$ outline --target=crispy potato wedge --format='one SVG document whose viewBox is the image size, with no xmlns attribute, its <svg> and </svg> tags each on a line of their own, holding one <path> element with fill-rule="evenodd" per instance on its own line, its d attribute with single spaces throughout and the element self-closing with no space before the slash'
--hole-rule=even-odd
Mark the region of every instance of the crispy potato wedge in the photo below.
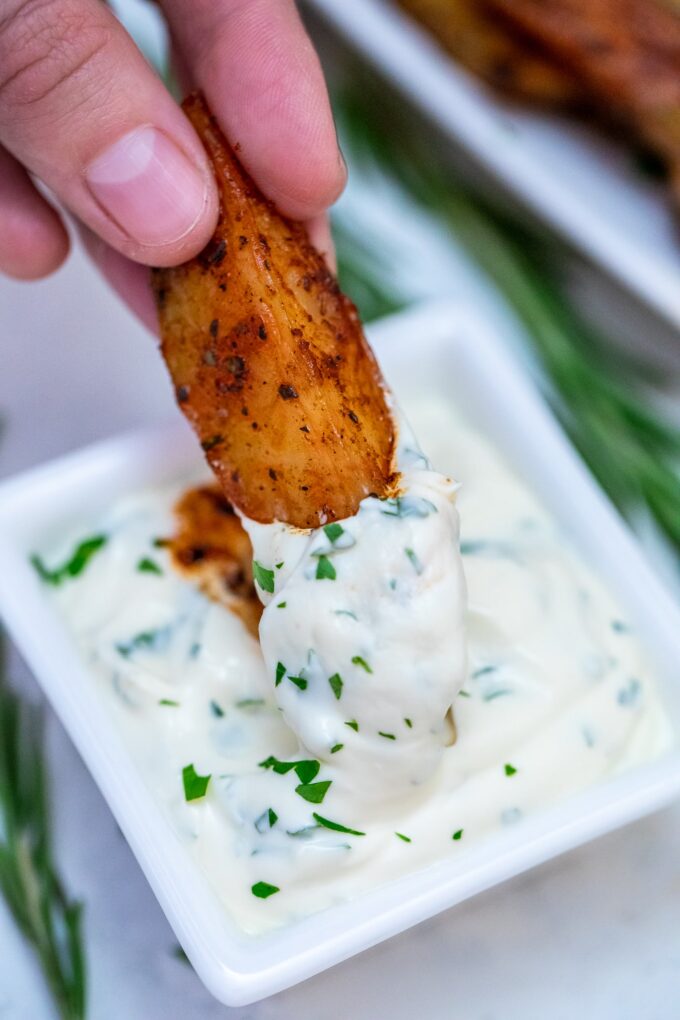
<svg viewBox="0 0 680 1020">
<path fill-rule="evenodd" d="M 201 96 L 193 95 L 183 104 L 212 161 L 222 203 L 218 225 L 211 242 L 199 256 L 178 268 L 154 270 L 153 282 L 159 314 L 162 352 L 172 376 L 179 405 L 195 429 L 225 495 L 245 516 L 260 522 L 282 521 L 304 529 L 354 514 L 365 495 L 388 496 L 394 489 L 395 428 L 380 371 L 362 332 L 356 309 L 342 293 L 322 257 L 311 245 L 303 226 L 285 219 L 260 192 L 238 162 Z"/>
<path fill-rule="evenodd" d="M 483 0 L 398 0 L 401 7 L 433 33 L 445 49 L 470 70 L 503 91 L 534 102 L 560 107 L 580 105 L 583 97 L 577 80 L 539 51 L 531 40 L 508 31 L 506 26 L 499 26 L 495 18 L 486 8 Z"/>
<path fill-rule="evenodd" d="M 484 0 L 509 30 L 520 30 L 533 39 L 552 60 L 578 77 L 602 119 L 632 134 L 667 163 L 676 196 L 680 198 L 680 20 L 677 7 L 655 0 Z"/>
<path fill-rule="evenodd" d="M 217 484 L 196 486 L 187 490 L 178 501 L 174 509 L 177 526 L 175 534 L 163 543 L 170 553 L 174 567 L 185 577 L 194 583 L 212 600 L 225 606 L 241 618 L 251 633 L 257 638 L 259 621 L 263 608 L 255 590 L 252 571 L 252 546 L 239 518 Z"/>
</svg>

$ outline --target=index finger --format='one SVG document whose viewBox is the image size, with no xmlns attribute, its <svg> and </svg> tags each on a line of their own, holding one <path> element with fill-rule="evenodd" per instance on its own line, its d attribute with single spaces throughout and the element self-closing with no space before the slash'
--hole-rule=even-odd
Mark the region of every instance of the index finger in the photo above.
<svg viewBox="0 0 680 1020">
<path fill-rule="evenodd" d="M 292 0 L 161 0 L 178 47 L 197 86 L 202 90 L 232 146 L 238 146 L 239 157 L 265 194 L 272 199 L 283 213 L 299 221 L 311 219 L 324 211 L 340 194 L 346 181 L 346 169 L 339 150 L 325 82 L 318 58 Z"/>
</svg>

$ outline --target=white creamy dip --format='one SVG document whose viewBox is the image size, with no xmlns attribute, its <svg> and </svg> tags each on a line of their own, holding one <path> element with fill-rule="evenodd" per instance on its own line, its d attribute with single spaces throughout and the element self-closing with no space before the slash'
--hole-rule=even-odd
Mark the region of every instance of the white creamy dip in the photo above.
<svg viewBox="0 0 680 1020">
<path fill-rule="evenodd" d="M 87 660 L 99 677 L 101 693 L 149 788 L 237 923 L 252 934 L 286 923 L 425 865 L 463 855 L 485 835 L 637 763 L 657 757 L 672 744 L 672 732 L 635 635 L 602 585 L 574 555 L 548 515 L 485 440 L 462 423 L 446 404 L 405 402 L 406 410 L 434 464 L 460 480 L 461 549 L 468 589 L 466 667 L 461 629 L 464 590 L 454 541 L 458 529 L 452 482 L 429 470 L 417 454 L 402 453 L 406 492 L 403 506 L 367 499 L 357 516 L 329 532 L 293 533 L 284 527 L 247 524 L 267 604 L 261 623 L 262 651 L 238 617 L 206 598 L 175 573 L 164 550 L 154 547 L 154 539 L 173 533 L 172 507 L 183 486 L 143 493 L 119 503 L 94 529 L 106 538 L 80 573 L 55 587 L 55 597 Z M 453 696 L 457 738 L 452 746 L 445 716 Z M 53 549 L 50 564 L 69 550 Z"/>
</svg>

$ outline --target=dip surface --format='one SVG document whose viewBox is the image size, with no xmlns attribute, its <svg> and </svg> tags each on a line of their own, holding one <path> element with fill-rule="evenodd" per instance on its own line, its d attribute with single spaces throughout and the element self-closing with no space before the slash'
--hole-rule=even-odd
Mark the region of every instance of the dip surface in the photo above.
<svg viewBox="0 0 680 1020">
<path fill-rule="evenodd" d="M 454 551 L 427 547 L 426 515 L 397 516 L 399 558 L 385 559 L 369 539 L 363 561 L 367 574 L 355 588 L 342 583 L 343 563 L 356 560 L 382 506 L 365 508 L 321 549 L 311 548 L 308 535 L 284 536 L 285 556 L 275 560 L 271 537 L 253 534 L 257 562 L 276 576 L 262 623 L 265 654 L 237 616 L 203 596 L 173 570 L 166 552 L 153 543 L 174 531 L 172 506 L 187 483 L 127 498 L 93 525 L 93 533 L 107 536 L 82 571 L 54 588 L 55 598 L 98 682 L 112 722 L 124 738 L 145 783 L 239 927 L 254 934 L 310 914 L 428 864 L 473 853 L 484 836 L 636 764 L 652 760 L 673 745 L 673 735 L 636 636 L 605 589 L 573 552 L 548 515 L 487 442 L 438 401 L 410 403 L 403 393 L 405 409 L 431 462 L 463 483 L 456 503 L 461 519 L 461 549 L 468 590 L 466 668 L 462 655 L 460 590 Z M 447 514 L 451 495 L 444 480 L 413 461 L 409 492 Z M 409 601 L 419 589 L 424 620 L 412 622 L 421 635 L 432 621 L 432 648 L 409 644 Z M 457 741 L 448 747 L 444 713 L 453 693 Z M 420 585 L 436 592 L 447 576 L 456 582 L 427 608 Z M 305 662 L 278 660 L 304 646 L 314 653 Z M 382 585 L 392 601 L 389 613 L 374 604 Z M 337 576 L 315 577 L 322 556 Z M 392 690 L 383 681 L 391 670 L 402 677 Z M 418 697 L 427 683 L 435 685 L 430 701 Z M 320 594 L 306 610 L 309 589 Z M 286 720 L 306 740 L 304 750 Z M 50 561 L 69 550 L 51 550 Z M 301 572 L 287 574 L 286 560 Z"/>
</svg>

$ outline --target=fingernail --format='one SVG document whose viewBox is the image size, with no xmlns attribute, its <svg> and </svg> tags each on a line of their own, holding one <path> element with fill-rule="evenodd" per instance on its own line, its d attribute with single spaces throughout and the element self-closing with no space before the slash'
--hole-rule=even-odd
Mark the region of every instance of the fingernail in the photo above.
<svg viewBox="0 0 680 1020">
<path fill-rule="evenodd" d="M 198 169 L 167 135 L 151 126 L 142 126 L 121 137 L 90 164 L 85 173 L 86 182 L 97 202 L 131 239 L 144 246 L 160 246 L 175 242 L 188 233 L 202 216 L 208 199 L 208 182 Z"/>
</svg>

